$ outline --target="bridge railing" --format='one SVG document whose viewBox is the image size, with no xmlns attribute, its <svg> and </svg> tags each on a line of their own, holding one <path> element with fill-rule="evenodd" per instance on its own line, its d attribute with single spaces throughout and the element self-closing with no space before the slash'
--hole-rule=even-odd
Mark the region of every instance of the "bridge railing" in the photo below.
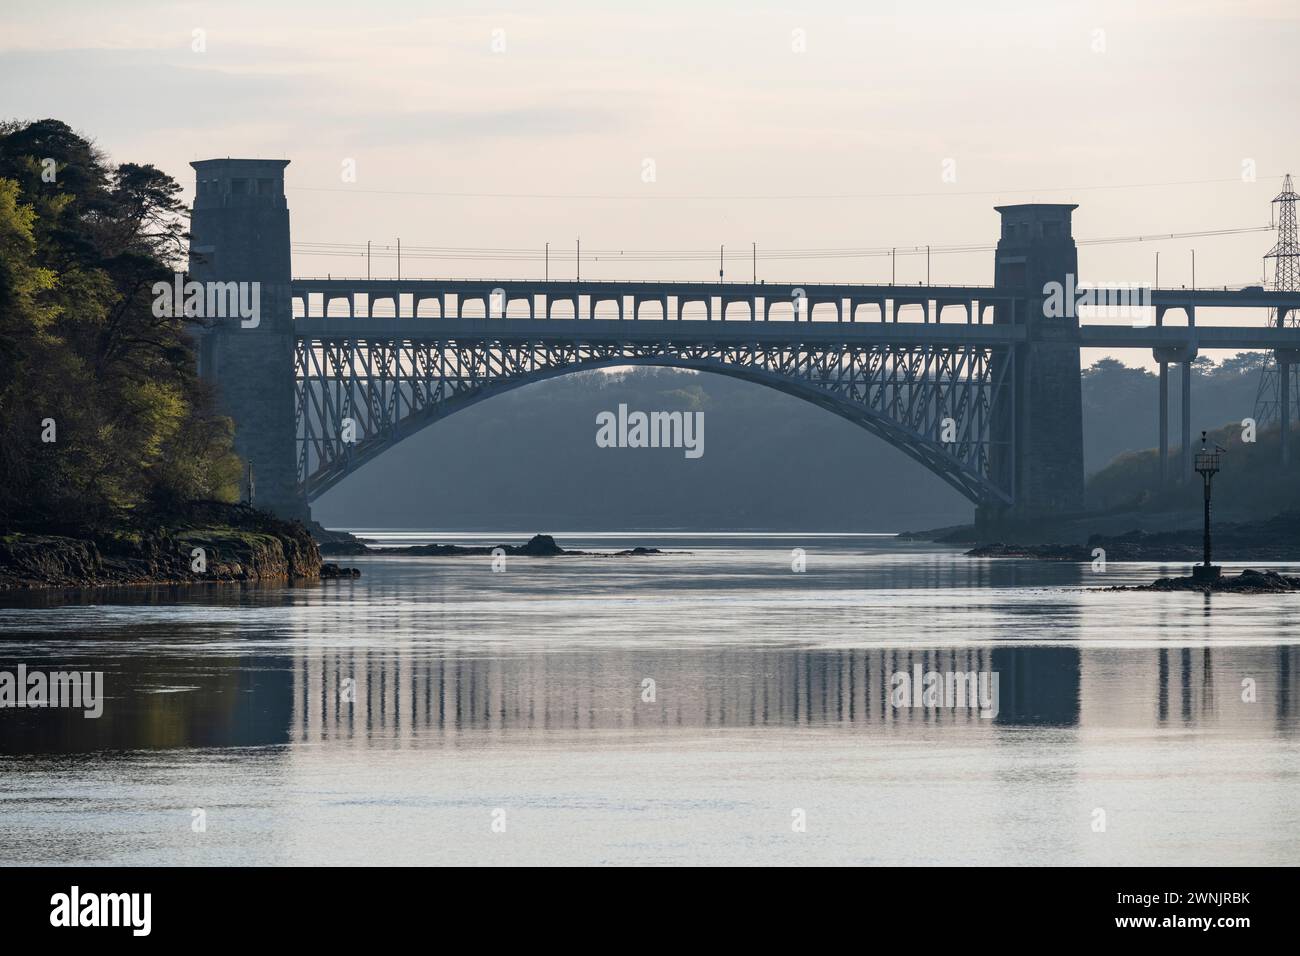
<svg viewBox="0 0 1300 956">
<path fill-rule="evenodd" d="M 963 324 L 1005 324 L 1010 320 L 997 314 L 1002 311 L 1012 315 L 1015 296 L 988 286 L 946 286 L 731 283 L 706 282 L 680 283 L 556 280 L 552 281 L 372 279 L 368 280 L 294 279 L 291 290 L 297 317 L 319 317 L 443 319 L 510 318 L 546 321 L 560 317 L 591 321 L 693 321 L 702 313 L 704 321 L 766 322 L 771 321 L 818 322 L 820 316 L 834 315 L 822 321 L 891 323 L 907 321 L 909 313 L 917 313 L 921 323 L 941 322 L 956 309 Z"/>
<path fill-rule="evenodd" d="M 643 286 L 709 286 L 779 288 L 804 286 L 873 289 L 877 288 L 922 289 L 995 289 L 993 285 L 964 283 L 959 285 L 943 285 L 923 283 L 893 283 L 886 285 L 835 282 L 777 281 L 762 280 L 758 282 L 705 280 L 584 279 L 529 279 L 525 278 L 503 279 L 488 279 L 473 277 L 355 277 L 326 275 L 328 276 L 295 276 L 291 282 L 339 282 L 367 284 L 429 284 L 518 285 L 557 285 L 561 284 Z"/>
</svg>

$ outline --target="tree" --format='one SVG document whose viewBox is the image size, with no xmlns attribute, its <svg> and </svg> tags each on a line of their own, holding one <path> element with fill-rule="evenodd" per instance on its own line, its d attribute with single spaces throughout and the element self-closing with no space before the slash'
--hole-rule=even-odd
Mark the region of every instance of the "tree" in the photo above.
<svg viewBox="0 0 1300 956">
<path fill-rule="evenodd" d="M 118 523 L 198 498 L 233 499 L 240 467 L 230 448 L 231 425 L 214 414 L 210 397 L 197 378 L 191 344 L 181 319 L 153 315 L 151 286 L 170 277 L 187 240 L 179 185 L 153 166 L 128 164 L 110 167 L 91 143 L 57 120 L 0 124 L 0 438 L 0 525 L 7 527 Z"/>
<path fill-rule="evenodd" d="M 1224 374 L 1257 376 L 1263 367 L 1269 363 L 1270 358 L 1267 352 L 1239 352 L 1234 356 L 1223 361 L 1219 366 L 1220 372 Z"/>
</svg>

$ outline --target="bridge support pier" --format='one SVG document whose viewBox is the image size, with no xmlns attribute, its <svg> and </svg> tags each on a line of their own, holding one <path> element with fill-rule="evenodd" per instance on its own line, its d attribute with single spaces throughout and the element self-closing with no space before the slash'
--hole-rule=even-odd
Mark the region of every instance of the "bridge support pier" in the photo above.
<svg viewBox="0 0 1300 956">
<path fill-rule="evenodd" d="M 1290 394 L 1291 386 L 1290 381 L 1291 363 L 1283 361 L 1278 362 L 1279 381 L 1280 447 L 1281 462 L 1283 466 L 1289 465 L 1289 445 L 1291 398 Z"/>
<path fill-rule="evenodd" d="M 992 472 L 1002 486 L 1012 489 L 1013 501 L 1009 507 L 984 506 L 977 515 L 977 525 L 994 534 L 1033 536 L 1047 532 L 1058 521 L 1081 513 L 1084 506 L 1082 407 L 1079 322 L 1073 301 L 1063 310 L 1063 290 L 1076 288 L 1077 252 L 1071 229 L 1071 215 L 1076 206 L 1068 204 L 1029 204 L 997 207 L 1002 216 L 1002 230 L 995 258 L 995 296 L 1007 303 L 996 308 L 994 325 L 1023 325 L 1027 340 L 1016 349 L 1006 376 L 1011 387 L 1002 391 L 993 412 L 991 431 L 993 446 Z"/>
<path fill-rule="evenodd" d="M 1160 365 L 1159 397 L 1160 405 L 1160 472 L 1162 484 L 1169 479 L 1168 467 L 1169 397 L 1168 367 L 1171 363 L 1179 365 L 1180 403 L 1180 448 L 1174 483 L 1181 484 L 1189 480 L 1192 473 L 1193 448 L 1191 442 L 1192 427 L 1191 398 L 1191 383 L 1193 364 L 1198 354 L 1198 349 L 1185 347 L 1163 347 L 1153 349 L 1153 356 Z"/>
<path fill-rule="evenodd" d="M 1182 363 L 1181 381 L 1181 410 L 1180 414 L 1181 436 L 1180 473 L 1177 481 L 1181 484 L 1188 481 L 1192 472 L 1191 417 L 1191 388 L 1192 360 L 1189 358 Z"/>
<path fill-rule="evenodd" d="M 309 521 L 309 506 L 297 489 L 295 398 L 295 345 L 291 290 L 289 215 L 283 189 L 284 160 L 215 159 L 193 162 L 197 181 L 191 222 L 190 279 L 207 285 L 209 292 L 218 284 L 237 289 L 238 300 L 256 303 L 255 316 L 205 316 L 198 344 L 200 376 L 215 386 L 220 408 L 235 421 L 235 451 L 251 467 L 256 493 L 252 504 L 286 518 Z"/>
<path fill-rule="evenodd" d="M 1284 467 L 1290 464 L 1290 446 L 1292 421 L 1293 385 L 1294 365 L 1300 362 L 1300 349 L 1276 349 L 1274 354 L 1278 375 L 1278 402 L 1280 433 L 1280 460 Z"/>
<path fill-rule="evenodd" d="M 1159 442 L 1158 447 L 1160 484 L 1163 488 L 1168 484 L 1169 426 L 1168 362 L 1163 361 L 1159 362 Z"/>
</svg>

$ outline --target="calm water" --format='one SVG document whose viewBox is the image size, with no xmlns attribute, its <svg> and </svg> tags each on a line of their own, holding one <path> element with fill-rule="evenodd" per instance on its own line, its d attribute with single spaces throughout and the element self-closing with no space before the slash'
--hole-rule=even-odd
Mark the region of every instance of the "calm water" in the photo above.
<svg viewBox="0 0 1300 956">
<path fill-rule="evenodd" d="M 0 863 L 246 864 L 485 863 L 1300 864 L 1300 598 L 1104 593 L 1095 588 L 1149 578 L 1159 566 L 1114 566 L 1099 575 L 1085 565 L 965 559 L 957 550 L 870 537 L 558 536 L 563 546 L 612 549 L 644 544 L 691 553 L 638 558 L 509 559 L 502 574 L 485 558 L 356 557 L 360 580 L 299 587 L 168 589 L 9 597 L 0 606 L 0 669 L 103 670 L 107 702 L 97 721 L 68 710 L 0 710 Z M 998 674 L 997 716 L 982 717 L 978 706 L 893 707 L 889 676 L 914 669 Z M 792 572 L 792 548 L 805 549 L 806 572 Z M 1243 681 L 1254 681 L 1256 701 L 1243 701 Z M 206 831 L 194 831 L 195 809 L 205 812 Z"/>
</svg>

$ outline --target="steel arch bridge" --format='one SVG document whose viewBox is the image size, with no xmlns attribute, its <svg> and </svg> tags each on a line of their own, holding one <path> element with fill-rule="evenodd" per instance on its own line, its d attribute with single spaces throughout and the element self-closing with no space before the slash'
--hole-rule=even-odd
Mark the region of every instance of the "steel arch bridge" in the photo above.
<svg viewBox="0 0 1300 956">
<path fill-rule="evenodd" d="M 643 342 L 613 333 L 598 337 L 586 332 L 495 337 L 487 327 L 471 335 L 439 334 L 436 319 L 421 337 L 299 334 L 295 350 L 299 490 L 310 502 L 387 449 L 449 415 L 506 391 L 572 372 L 626 365 L 656 365 L 722 374 L 769 387 L 828 410 L 866 429 L 930 469 L 976 504 L 1011 503 L 1013 490 L 997 480 L 992 413 L 1011 383 L 1010 346 L 970 343 L 866 343 L 838 340 L 808 342 L 786 331 L 783 342 L 724 342 L 703 340 L 697 329 L 655 333 Z M 567 322 L 542 322 L 553 327 Z"/>
<path fill-rule="evenodd" d="M 261 291 L 256 315 L 212 316 L 196 331 L 199 372 L 235 425 L 235 450 L 247 465 L 247 493 L 260 505 L 285 517 L 310 519 L 309 502 L 385 450 L 431 424 L 492 395 L 568 372 L 620 365 L 663 365 L 729 375 L 777 389 L 848 419 L 919 461 L 975 503 L 989 527 L 1079 513 L 1085 504 L 1080 356 L 1084 348 L 1149 349 L 1160 368 L 1159 458 L 1162 481 L 1187 480 L 1191 472 L 1191 367 L 1201 349 L 1268 349 L 1277 365 L 1282 394 L 1300 356 L 1300 330 L 1288 318 L 1300 309 L 1300 293 L 1260 289 L 1149 289 L 1117 324 L 1105 313 L 1082 316 L 1074 307 L 1113 303 L 1104 288 L 1079 283 L 1072 204 L 1033 203 L 1001 206 L 991 285 L 717 282 L 445 279 L 293 278 L 288 207 L 283 180 L 287 160 L 222 159 L 195 161 L 196 187 L 191 223 L 190 280 L 228 288 L 244 282 Z M 1180 462 L 1172 462 L 1168 408 L 1169 365 L 1180 369 Z M 1271 310 L 1269 325 L 1197 321 L 1197 309 Z M 1288 461 L 1290 403 L 1281 403 L 1281 458 Z"/>
</svg>

